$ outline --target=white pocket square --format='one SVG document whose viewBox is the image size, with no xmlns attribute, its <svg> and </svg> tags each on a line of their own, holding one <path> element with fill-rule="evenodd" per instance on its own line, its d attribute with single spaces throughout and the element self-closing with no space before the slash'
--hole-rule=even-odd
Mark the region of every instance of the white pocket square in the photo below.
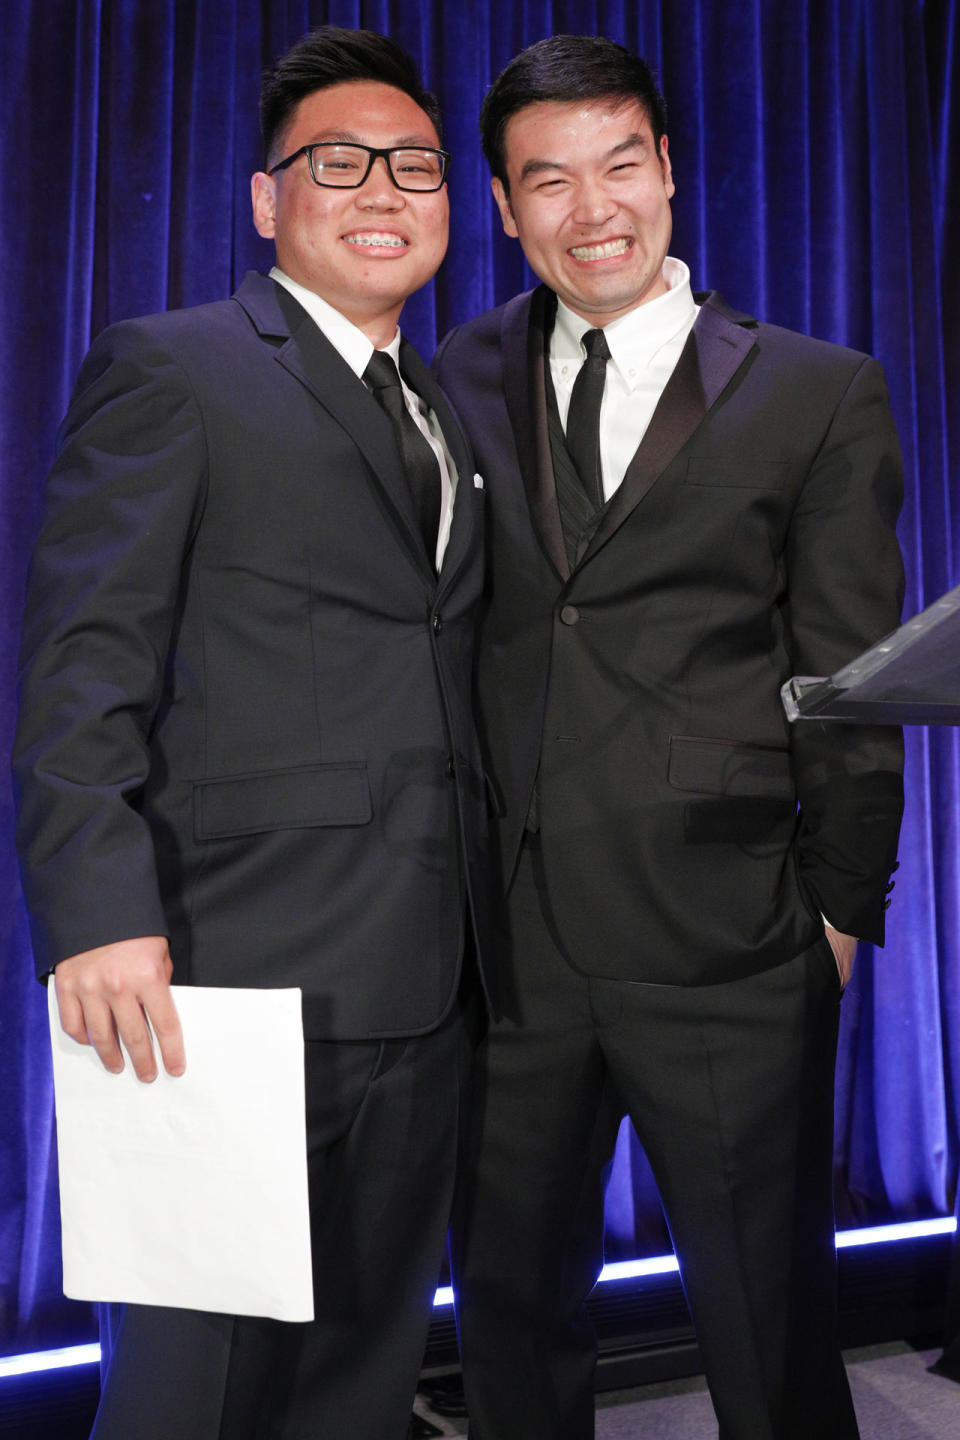
<svg viewBox="0 0 960 1440">
<path fill-rule="evenodd" d="M 473 479 L 474 487 L 482 490 L 484 487 L 483 477 L 479 474 L 475 472 Z"/>
</svg>

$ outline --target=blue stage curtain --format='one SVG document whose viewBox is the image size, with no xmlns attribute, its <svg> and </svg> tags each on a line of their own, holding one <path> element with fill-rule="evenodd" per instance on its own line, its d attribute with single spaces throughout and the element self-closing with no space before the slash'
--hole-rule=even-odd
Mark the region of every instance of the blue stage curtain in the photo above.
<svg viewBox="0 0 960 1440">
<path fill-rule="evenodd" d="M 955 0 L 608 0 L 604 3 L 358 0 L 6 0 L 0 13 L 0 138 L 4 280 L 0 295 L 2 474 L 0 500 L 0 1346 L 11 1349 L 52 1344 L 89 1324 L 87 1311 L 61 1301 L 53 1124 L 43 992 L 34 981 L 12 847 L 8 771 L 20 598 L 45 475 L 74 374 L 91 336 L 116 318 L 227 296 L 247 268 L 268 266 L 271 256 L 249 224 L 248 176 L 259 164 L 256 106 L 260 68 L 313 24 L 328 22 L 386 30 L 412 51 L 441 97 L 452 151 L 452 246 L 441 277 L 407 305 L 404 329 L 427 355 L 444 330 L 531 283 L 518 247 L 500 234 L 476 131 L 476 114 L 489 81 L 520 47 L 553 32 L 604 33 L 641 51 L 659 71 L 668 100 L 676 195 L 674 253 L 688 260 L 696 283 L 769 320 L 874 352 L 886 367 L 905 456 L 908 491 L 901 530 L 909 577 L 908 613 L 959 582 L 960 394 Z M 836 1158 L 839 1217 L 844 1224 L 949 1212 L 959 1158 L 956 1099 L 960 1091 L 960 860 L 957 822 L 960 760 L 957 732 L 917 730 L 909 736 L 907 812 L 887 948 L 862 954 L 843 1009 Z M 607 1208 L 611 1256 L 661 1250 L 668 1243 L 652 1181 L 633 1137 L 623 1131 Z"/>
</svg>

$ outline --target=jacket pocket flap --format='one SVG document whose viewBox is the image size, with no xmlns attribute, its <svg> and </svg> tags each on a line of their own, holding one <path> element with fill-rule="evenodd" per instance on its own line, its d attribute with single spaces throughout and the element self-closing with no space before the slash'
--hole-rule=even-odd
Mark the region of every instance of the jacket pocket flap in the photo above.
<svg viewBox="0 0 960 1440">
<path fill-rule="evenodd" d="M 710 794 L 794 798 L 794 787 L 790 751 L 733 741 L 698 737 L 671 736 L 668 770 L 669 783 L 676 788 Z"/>
<path fill-rule="evenodd" d="M 292 828 L 365 824 L 371 820 L 372 808 L 366 764 L 360 761 L 336 763 L 198 782 L 194 786 L 194 826 L 196 839 L 201 840 Z"/>
</svg>

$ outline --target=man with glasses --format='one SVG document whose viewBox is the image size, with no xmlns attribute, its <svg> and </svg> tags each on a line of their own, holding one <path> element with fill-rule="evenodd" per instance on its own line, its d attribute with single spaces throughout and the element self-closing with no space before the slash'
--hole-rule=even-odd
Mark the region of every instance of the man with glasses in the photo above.
<svg viewBox="0 0 960 1440">
<path fill-rule="evenodd" d="M 403 1440 L 418 1375 L 448 1215 L 483 879 L 484 787 L 471 716 L 471 628 L 481 585 L 482 482 L 443 396 L 396 326 L 405 298 L 432 277 L 447 248 L 448 206 L 437 108 L 406 53 L 377 34 L 325 28 L 304 38 L 266 76 L 260 105 L 267 166 L 252 178 L 254 224 L 277 248 L 271 276 L 248 275 L 231 301 L 117 324 L 98 338 L 85 361 L 66 422 L 32 574 L 24 637 L 22 717 L 17 749 L 21 847 L 39 974 L 53 974 L 64 1030 L 95 1048 L 107 1070 L 122 1069 L 121 1040 L 141 1081 L 157 1077 L 149 1020 L 166 1070 L 176 1077 L 189 1063 L 168 985 L 302 987 L 316 1320 L 307 1325 L 135 1306 L 114 1309 L 96 1440 L 237 1440 L 265 1436 Z"/>
</svg>

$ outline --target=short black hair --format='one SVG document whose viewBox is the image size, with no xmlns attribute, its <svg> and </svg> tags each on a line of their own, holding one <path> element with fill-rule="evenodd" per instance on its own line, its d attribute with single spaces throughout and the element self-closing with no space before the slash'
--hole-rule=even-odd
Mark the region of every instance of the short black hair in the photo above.
<svg viewBox="0 0 960 1440">
<path fill-rule="evenodd" d="M 547 101 L 567 102 L 606 99 L 625 102 L 636 101 L 642 106 L 649 120 L 657 150 L 666 128 L 666 106 L 653 72 L 645 61 L 617 43 L 600 36 L 555 35 L 530 45 L 512 60 L 493 83 L 484 100 L 480 115 L 483 150 L 492 173 L 509 193 L 505 154 L 505 131 L 511 117 L 533 103 Z"/>
<path fill-rule="evenodd" d="M 404 92 L 426 113 L 442 142 L 439 105 L 434 95 L 425 89 L 415 62 L 406 51 L 389 38 L 373 31 L 321 26 L 307 33 L 263 74 L 260 99 L 260 123 L 266 163 L 275 159 L 274 150 L 300 101 L 316 91 L 345 82 L 367 80 L 386 84 Z"/>
</svg>

